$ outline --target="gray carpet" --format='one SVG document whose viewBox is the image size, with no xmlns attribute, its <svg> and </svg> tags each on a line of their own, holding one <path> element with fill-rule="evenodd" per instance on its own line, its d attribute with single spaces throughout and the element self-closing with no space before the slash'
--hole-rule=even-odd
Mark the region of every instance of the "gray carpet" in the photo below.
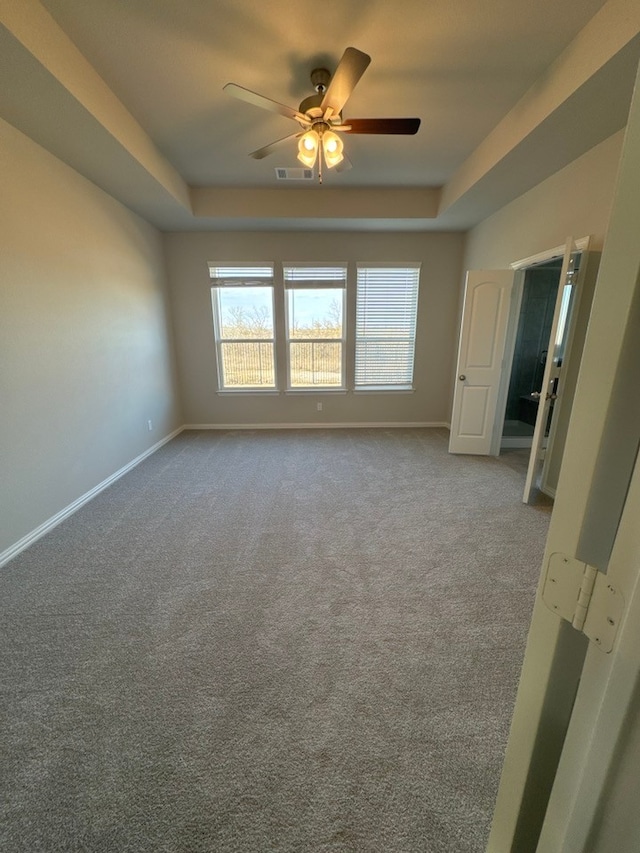
<svg viewBox="0 0 640 853">
<path fill-rule="evenodd" d="M 521 504 L 522 476 L 495 458 L 449 457 L 443 429 L 184 432 L 0 571 L 1 693 L 0 851 L 227 853 L 358 851 L 369 853 L 481 853 L 486 843 L 549 516 L 547 510 Z"/>
</svg>

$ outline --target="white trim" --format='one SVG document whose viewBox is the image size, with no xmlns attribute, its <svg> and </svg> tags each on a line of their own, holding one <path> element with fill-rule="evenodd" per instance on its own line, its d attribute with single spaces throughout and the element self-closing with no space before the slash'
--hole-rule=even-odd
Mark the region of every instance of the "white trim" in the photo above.
<svg viewBox="0 0 640 853">
<path fill-rule="evenodd" d="M 262 396 L 265 395 L 278 395 L 282 393 L 279 389 L 267 387 L 265 388 L 254 387 L 248 388 L 242 387 L 230 388 L 217 389 L 215 393 L 222 396 L 236 396 L 258 394 Z"/>
<path fill-rule="evenodd" d="M 567 243 L 514 262 L 510 264 L 510 269 L 523 269 L 556 258 L 564 256 L 566 249 L 566 244 Z M 575 248 L 571 251 L 586 251 L 588 248 L 590 237 L 588 236 L 573 241 Z"/>
<path fill-rule="evenodd" d="M 23 537 L 0 554 L 0 568 L 47 533 L 136 466 L 183 431 L 186 427 L 182 426 L 165 437 L 97 485 Z"/>
<path fill-rule="evenodd" d="M 550 400 L 553 387 L 552 375 L 554 371 L 554 361 L 553 354 L 555 350 L 564 291 L 576 242 L 570 235 L 567 239 L 557 287 L 553 317 L 547 345 L 548 356 L 544 364 L 543 375 L 540 391 L 539 403 L 537 407 L 532 446 L 522 499 L 524 503 L 530 503 L 541 474 L 542 450 L 547 448 L 548 444 L 546 437 L 546 425 L 549 418 L 551 404 Z"/>
<path fill-rule="evenodd" d="M 270 290 L 271 302 L 271 336 L 267 338 L 248 338 L 240 339 L 226 338 L 222 336 L 223 328 L 221 320 L 222 315 L 221 292 L 226 288 L 213 285 L 211 289 L 212 325 L 215 345 L 218 392 L 224 392 L 231 391 L 235 393 L 239 391 L 255 392 L 278 391 L 278 377 L 276 347 L 276 312 L 274 279 L 265 279 L 266 285 Z M 230 342 L 256 344 L 254 343 L 270 344 L 273 367 L 274 382 L 273 386 L 262 386 L 243 388 L 238 388 L 224 385 L 224 370 L 223 345 Z"/>
<path fill-rule="evenodd" d="M 333 338 L 319 337 L 314 339 L 294 336 L 292 332 L 295 325 L 295 310 L 294 305 L 297 292 L 303 291 L 304 287 L 296 287 L 299 282 L 291 281 L 288 288 L 286 277 L 287 270 L 296 269 L 291 267 L 284 267 L 285 283 L 284 317 L 285 325 L 286 370 L 287 393 L 298 390 L 314 390 L 314 385 L 300 386 L 292 386 L 293 372 L 293 366 L 292 349 L 295 345 L 308 343 L 315 344 L 339 344 L 340 364 L 340 375 L 341 381 L 339 386 L 322 386 L 328 390 L 346 391 L 346 341 L 347 293 L 346 286 L 347 268 L 345 265 L 342 286 L 334 289 L 340 290 L 341 311 L 340 316 L 340 338 Z M 336 284 L 330 281 L 329 285 Z M 312 284 L 309 289 L 314 289 Z"/>
<path fill-rule="evenodd" d="M 505 422 L 509 388 L 513 367 L 521 307 L 524 291 L 525 272 L 522 270 L 514 271 L 509 314 L 505 339 L 505 343 L 500 380 L 498 384 L 498 392 L 492 438 L 489 455 L 497 456 L 502 446 L 501 441 Z"/>
<path fill-rule="evenodd" d="M 330 429 L 385 428 L 451 428 L 446 422 L 355 422 L 353 423 L 329 423 L 221 424 L 185 424 L 175 430 L 70 504 L 0 553 L 0 568 L 6 564 L 55 527 L 171 440 L 184 431 L 195 430 L 252 430 L 285 429 Z"/>
<path fill-rule="evenodd" d="M 345 395 L 348 393 L 348 389 L 341 387 L 320 386 L 316 387 L 308 386 L 302 386 L 285 389 L 284 394 L 287 395 L 311 395 L 315 394 L 338 395 Z"/>
<path fill-rule="evenodd" d="M 411 394 L 415 393 L 415 387 L 406 385 L 408 386 L 361 386 L 353 389 L 353 393 L 357 395 L 370 394 L 376 395 L 383 394 L 391 394 L 395 395 L 402 394 Z"/>
<path fill-rule="evenodd" d="M 263 430 L 308 429 L 342 429 L 383 428 L 449 428 L 449 424 L 444 422 L 349 422 L 343 423 L 323 422 L 307 423 L 276 423 L 270 424 L 266 423 L 222 424 L 187 424 L 182 428 L 186 431 L 191 430 Z"/>
</svg>

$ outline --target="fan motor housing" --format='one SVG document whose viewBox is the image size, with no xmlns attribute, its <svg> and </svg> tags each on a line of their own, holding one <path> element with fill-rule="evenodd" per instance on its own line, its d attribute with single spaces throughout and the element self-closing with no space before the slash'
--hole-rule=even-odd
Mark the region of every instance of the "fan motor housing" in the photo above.
<svg viewBox="0 0 640 853">
<path fill-rule="evenodd" d="M 306 97 L 300 104 L 299 109 L 301 113 L 306 114 L 311 110 L 319 110 L 323 99 L 323 93 L 322 92 Z"/>
<path fill-rule="evenodd" d="M 299 109 L 302 114 L 309 114 L 313 117 L 318 117 L 322 114 L 320 107 L 331 78 L 331 74 L 329 70 L 325 68 L 317 68 L 312 71 L 310 76 L 311 82 L 315 90 L 315 94 L 307 97 L 300 104 Z"/>
<path fill-rule="evenodd" d="M 312 71 L 310 76 L 311 82 L 316 92 L 320 94 L 324 94 L 331 78 L 331 74 L 327 68 L 317 68 Z"/>
</svg>

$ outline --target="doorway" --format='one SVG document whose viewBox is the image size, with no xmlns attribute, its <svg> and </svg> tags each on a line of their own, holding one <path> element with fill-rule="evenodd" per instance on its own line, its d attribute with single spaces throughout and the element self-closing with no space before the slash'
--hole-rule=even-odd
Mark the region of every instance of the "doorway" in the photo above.
<svg viewBox="0 0 640 853">
<path fill-rule="evenodd" d="M 505 404 L 505 423 L 512 412 L 518 417 L 515 425 L 520 434 L 509 437 L 509 424 L 503 427 L 500 452 L 515 452 L 506 449 L 515 445 L 528 448 L 520 452 L 529 454 L 523 499 L 528 504 L 555 498 L 557 484 L 576 378 L 568 369 L 572 345 L 575 335 L 581 294 L 585 289 L 584 276 L 580 276 L 583 251 L 568 242 L 563 258 L 551 257 L 521 268 L 519 301 L 514 303 L 518 330 L 511 356 L 512 368 L 507 378 L 512 399 L 512 411 Z M 580 362 L 582 344 L 576 343 L 573 360 Z M 587 296 L 584 307 L 589 308 L 591 299 Z M 529 385 L 517 385 L 520 378 Z M 586 322 L 588 314 L 581 319 Z"/>
<path fill-rule="evenodd" d="M 507 397 L 500 449 L 531 448 L 548 351 L 555 306 L 562 266 L 562 256 L 532 266 L 525 270 Z"/>
<path fill-rule="evenodd" d="M 519 466 L 528 458 L 523 501 L 530 504 L 536 492 L 554 498 L 588 321 L 597 265 L 596 253 L 589 252 L 589 238 L 568 239 L 565 245 L 513 263 L 510 270 L 471 270 L 467 272 L 454 391 L 449 452 L 488 455 L 527 454 L 514 462 Z"/>
</svg>

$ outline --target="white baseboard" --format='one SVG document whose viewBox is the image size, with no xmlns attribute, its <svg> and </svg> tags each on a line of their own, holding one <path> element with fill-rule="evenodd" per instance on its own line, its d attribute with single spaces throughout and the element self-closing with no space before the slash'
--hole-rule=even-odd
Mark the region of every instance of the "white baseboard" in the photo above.
<svg viewBox="0 0 640 853">
<path fill-rule="evenodd" d="M 404 423 L 394 422 L 360 422 L 356 423 L 325 423 L 229 424 L 187 424 L 178 428 L 110 476 L 0 553 L 0 568 L 75 512 L 108 487 L 182 432 L 186 430 L 241 430 L 296 429 L 403 428 L 448 428 L 449 424 L 442 422 L 408 422 Z"/>
<path fill-rule="evenodd" d="M 127 473 L 152 454 L 183 431 L 185 427 L 180 427 L 165 437 L 127 464 L 33 530 L 0 554 L 0 568 L 75 512 L 101 492 Z"/>
<path fill-rule="evenodd" d="M 327 423 L 318 422 L 312 423 L 279 423 L 267 424 L 263 423 L 249 424 L 188 424 L 183 427 L 184 430 L 269 430 L 292 429 L 348 429 L 377 428 L 449 428 L 448 424 L 444 422 L 365 422 Z"/>
</svg>

